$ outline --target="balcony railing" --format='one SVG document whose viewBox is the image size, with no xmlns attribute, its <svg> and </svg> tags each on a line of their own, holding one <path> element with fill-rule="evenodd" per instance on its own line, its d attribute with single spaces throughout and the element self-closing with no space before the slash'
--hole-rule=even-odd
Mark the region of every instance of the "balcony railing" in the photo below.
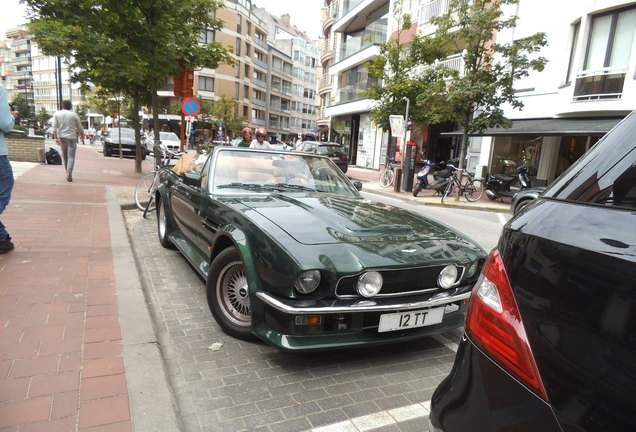
<svg viewBox="0 0 636 432">
<path fill-rule="evenodd" d="M 609 67 L 604 69 L 584 71 L 578 74 L 575 82 L 573 98 L 575 101 L 592 100 L 621 99 L 627 70 L 625 67 L 615 68 Z"/>
<path fill-rule="evenodd" d="M 255 64 L 264 69 L 268 69 L 268 64 L 265 62 L 261 60 L 254 58 L 253 60 L 254 64 Z"/>
<path fill-rule="evenodd" d="M 365 30 L 361 35 L 353 37 L 341 44 L 338 60 L 339 62 L 373 45 L 384 43 L 386 39 L 386 32 L 382 31 L 378 32 Z"/>
<path fill-rule="evenodd" d="M 342 6 L 339 10 L 337 14 L 339 19 L 341 18 L 361 3 L 362 3 L 363 0 L 342 0 Z"/>
<path fill-rule="evenodd" d="M 266 107 L 267 104 L 266 101 L 260 99 L 254 98 L 253 97 L 252 101 L 254 104 L 262 107 Z"/>
<path fill-rule="evenodd" d="M 322 76 L 319 82 L 318 90 L 319 94 L 329 90 L 332 86 L 333 82 L 333 78 L 332 76 L 327 74 Z"/>
<path fill-rule="evenodd" d="M 334 19 L 338 17 L 339 5 L 339 1 L 333 1 L 329 6 L 322 9 L 321 12 L 321 20 L 323 24 L 323 31 L 327 29 L 333 22 Z"/>
<path fill-rule="evenodd" d="M 426 1 L 422 3 L 418 12 L 418 21 L 421 25 L 429 22 L 431 18 L 442 15 L 448 12 L 449 4 L 449 0 L 432 0 L 430 1 Z"/>
<path fill-rule="evenodd" d="M 457 55 L 450 56 L 446 59 L 441 61 L 435 62 L 434 64 L 421 66 L 413 70 L 412 73 L 415 77 L 421 74 L 426 70 L 436 67 L 444 67 L 458 71 L 460 75 L 464 75 L 464 63 L 463 54 L 455 54 Z"/>
<path fill-rule="evenodd" d="M 268 51 L 269 47 L 267 43 L 261 39 L 256 37 L 255 39 L 254 37 L 254 42 L 259 46 L 264 49 Z"/>
<path fill-rule="evenodd" d="M 265 125 L 265 120 L 263 120 L 252 117 L 252 122 L 254 125 L 263 126 Z"/>
<path fill-rule="evenodd" d="M 253 80 L 254 84 L 258 86 L 266 89 L 267 87 L 267 83 L 264 81 L 254 78 Z"/>
</svg>

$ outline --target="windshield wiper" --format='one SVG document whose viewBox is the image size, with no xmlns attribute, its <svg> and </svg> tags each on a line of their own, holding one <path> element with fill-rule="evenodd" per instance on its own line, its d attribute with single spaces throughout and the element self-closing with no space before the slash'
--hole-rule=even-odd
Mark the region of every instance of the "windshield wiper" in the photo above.
<svg viewBox="0 0 636 432">
<path fill-rule="evenodd" d="M 217 188 L 239 188 L 257 190 L 271 189 L 271 187 L 268 187 L 260 184 L 250 183 L 233 182 L 233 183 L 218 185 Z"/>
<path fill-rule="evenodd" d="M 273 186 L 277 188 L 292 189 L 306 191 L 315 192 L 318 190 L 317 189 L 310 187 L 296 184 L 282 183 L 278 183 L 274 185 Z"/>
</svg>

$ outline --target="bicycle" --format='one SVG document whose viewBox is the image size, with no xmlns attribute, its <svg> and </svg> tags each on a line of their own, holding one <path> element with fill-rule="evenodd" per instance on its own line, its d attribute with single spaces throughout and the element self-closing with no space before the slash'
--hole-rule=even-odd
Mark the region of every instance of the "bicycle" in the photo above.
<svg viewBox="0 0 636 432">
<path fill-rule="evenodd" d="M 145 218 L 147 213 L 156 210 L 155 194 L 159 181 L 159 172 L 162 167 L 168 165 L 172 158 L 183 153 L 169 151 L 168 149 L 159 142 L 159 144 L 154 146 L 154 150 L 160 149 L 162 156 L 162 163 L 154 166 L 154 171 L 146 174 L 140 178 L 135 188 L 135 203 L 138 209 L 143 211 L 143 217 Z"/>
<path fill-rule="evenodd" d="M 395 168 L 400 166 L 400 164 L 396 162 L 394 158 L 387 158 L 385 169 L 380 173 L 379 180 L 380 186 L 385 188 L 393 185 L 395 178 Z"/>
<path fill-rule="evenodd" d="M 466 200 L 470 202 L 475 202 L 480 200 L 484 192 L 483 180 L 474 178 L 474 174 L 462 169 L 462 174 L 466 174 L 466 181 L 462 184 L 457 174 L 458 169 L 454 165 L 448 164 L 447 166 L 451 171 L 451 176 L 447 185 L 442 195 L 441 202 L 444 203 L 450 195 L 454 194 L 454 189 L 457 187 L 459 197 L 463 195 Z"/>
</svg>

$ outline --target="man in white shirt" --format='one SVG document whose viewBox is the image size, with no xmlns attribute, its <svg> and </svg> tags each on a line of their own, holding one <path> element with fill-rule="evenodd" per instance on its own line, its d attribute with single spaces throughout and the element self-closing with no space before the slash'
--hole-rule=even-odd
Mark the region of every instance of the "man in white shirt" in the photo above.
<svg viewBox="0 0 636 432">
<path fill-rule="evenodd" d="M 72 112 L 72 104 L 70 100 L 64 100 L 62 103 L 62 110 L 57 111 L 53 116 L 53 138 L 55 138 L 57 144 L 61 146 L 63 158 L 67 176 L 67 181 L 72 182 L 72 174 L 77 146 L 78 140 L 78 136 L 83 136 L 84 131 L 78 114 Z"/>
<path fill-rule="evenodd" d="M 263 128 L 258 128 L 255 132 L 256 138 L 251 143 L 249 148 L 256 149 L 267 149 L 271 150 L 272 148 L 268 141 L 264 140 L 267 136 L 267 130 Z"/>
</svg>

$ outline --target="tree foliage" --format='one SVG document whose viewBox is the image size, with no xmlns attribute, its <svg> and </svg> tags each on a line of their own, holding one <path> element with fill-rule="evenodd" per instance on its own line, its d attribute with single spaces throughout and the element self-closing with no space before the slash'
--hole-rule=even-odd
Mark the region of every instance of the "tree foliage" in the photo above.
<svg viewBox="0 0 636 432">
<path fill-rule="evenodd" d="M 48 122 L 52 116 L 47 110 L 45 107 L 41 107 L 37 114 L 37 119 L 42 128 L 46 129 L 48 125 Z"/>
<path fill-rule="evenodd" d="M 220 62 L 233 63 L 230 51 L 216 42 L 205 44 L 198 43 L 200 35 L 205 29 L 219 30 L 223 23 L 214 17 L 214 11 L 223 4 L 218 0 L 90 0 L 24 0 L 31 19 L 29 29 L 41 50 L 48 55 L 67 57 L 73 72 L 71 80 L 86 87 L 90 83 L 114 94 L 125 94 L 133 99 L 133 120 L 135 128 L 139 129 L 138 113 L 140 104 L 152 102 L 156 126 L 158 126 L 158 100 L 155 91 L 161 87 L 167 78 L 174 75 L 182 66 L 216 68 Z M 141 149 L 137 133 L 138 149 L 136 168 L 141 171 Z"/>
<path fill-rule="evenodd" d="M 233 136 L 238 135 L 246 122 L 245 118 L 235 114 L 238 103 L 235 99 L 227 97 L 221 97 L 221 98 L 213 102 L 212 106 L 209 112 L 212 119 L 222 122 L 226 132 L 224 136 Z"/>
<path fill-rule="evenodd" d="M 498 43 L 495 36 L 503 30 L 514 27 L 519 17 L 514 16 L 503 19 L 502 6 L 516 4 L 519 0 L 449 0 L 448 12 L 431 19 L 431 23 L 436 26 L 436 32 L 430 35 L 416 36 L 408 48 L 393 39 L 382 47 L 384 59 L 377 59 L 369 70 L 375 76 L 382 77 L 386 90 L 372 89 L 369 95 L 379 102 L 373 113 L 378 123 L 385 124 L 381 120 L 391 114 L 404 111 L 395 107 L 403 97 L 410 97 L 414 120 L 434 124 L 449 121 L 456 122 L 464 131 L 459 156 L 461 169 L 465 156 L 469 133 L 483 130 L 490 127 L 507 126 L 511 122 L 504 116 L 503 105 L 508 104 L 515 108 L 521 108 L 524 104 L 515 96 L 514 81 L 527 76 L 531 70 L 542 71 L 547 60 L 537 54 L 547 43 L 545 34 L 537 33 L 527 38 L 509 43 Z M 453 55 L 460 57 L 463 64 L 461 69 L 451 67 L 444 60 Z"/>
<path fill-rule="evenodd" d="M 31 113 L 27 97 L 23 93 L 17 92 L 19 93 L 15 93 L 14 97 L 11 103 L 14 107 L 16 111 L 18 111 L 21 119 L 26 119 L 30 117 Z"/>
</svg>

